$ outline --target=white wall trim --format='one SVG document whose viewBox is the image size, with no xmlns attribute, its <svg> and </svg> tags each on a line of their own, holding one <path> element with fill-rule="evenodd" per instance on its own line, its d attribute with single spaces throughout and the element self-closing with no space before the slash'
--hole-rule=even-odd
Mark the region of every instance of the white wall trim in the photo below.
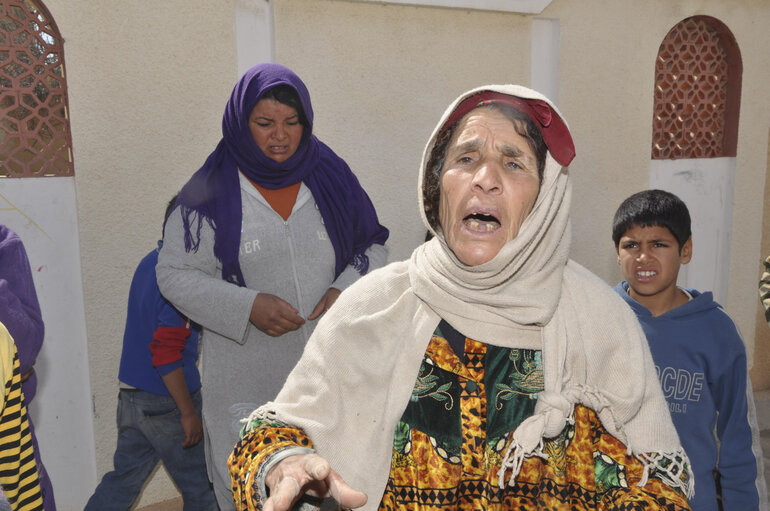
<svg viewBox="0 0 770 511">
<path fill-rule="evenodd" d="M 701 291 L 713 291 L 714 299 L 724 306 L 727 300 L 734 194 L 734 181 L 736 162 L 734 157 L 664 160 L 651 160 L 650 173 L 650 187 L 663 189 L 675 194 L 684 201 L 690 211 L 693 243 L 693 256 L 690 263 L 681 267 L 678 280 L 678 285 L 697 289 Z"/>
<path fill-rule="evenodd" d="M 552 0 L 347 0 L 354 2 L 362 2 L 388 4 L 402 4 L 407 5 L 440 7 L 495 11 L 519 13 L 524 14 L 539 14 L 550 4 Z"/>
<path fill-rule="evenodd" d="M 248 69 L 258 63 L 274 61 L 274 36 L 273 3 L 268 0 L 235 0 L 235 20 L 236 52 L 238 77 L 242 76 Z"/>
<path fill-rule="evenodd" d="M 530 87 L 540 92 L 550 99 L 558 107 L 559 62 L 560 42 L 560 25 L 558 19 L 534 18 L 532 22 L 530 72 Z"/>
<path fill-rule="evenodd" d="M 87 349 L 87 343 L 75 182 L 75 177 L 47 177 L 43 178 L 4 178 L 0 180 L 0 222 L 14 230 L 21 238 L 28 256 L 45 328 L 43 345 L 35 363 L 38 380 L 37 394 L 29 407 L 44 464 L 53 484 L 58 510 L 82 509 L 96 484 L 97 477 L 92 400 Z M 100 340 L 99 342 L 120 342 L 116 340 Z"/>
</svg>

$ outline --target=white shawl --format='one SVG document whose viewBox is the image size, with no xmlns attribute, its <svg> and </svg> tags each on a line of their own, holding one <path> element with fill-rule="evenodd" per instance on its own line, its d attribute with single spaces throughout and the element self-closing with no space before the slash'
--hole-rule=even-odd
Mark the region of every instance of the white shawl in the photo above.
<svg viewBox="0 0 770 511">
<path fill-rule="evenodd" d="M 499 479 L 509 467 L 512 484 L 525 457 L 539 455 L 542 439 L 558 435 L 577 402 L 596 411 L 605 428 L 646 464 L 645 478 L 652 467 L 670 484 L 691 494 L 692 480 L 686 489 L 677 475 L 687 462 L 661 392 L 644 335 L 631 309 L 600 279 L 568 259 L 570 186 L 567 169 L 560 166 L 549 152 L 538 199 L 515 239 L 506 244 L 492 261 L 473 267 L 463 265 L 447 247 L 441 234 L 416 249 L 409 261 L 395 263 L 371 273 L 346 290 L 319 323 L 302 356 L 275 400 L 257 409 L 253 416 L 274 418 L 305 430 L 318 451 L 349 484 L 370 496 L 365 509 L 376 509 L 388 479 L 395 427 L 408 402 L 429 340 L 441 318 L 469 338 L 504 347 L 543 349 L 545 391 L 538 396 L 535 414 L 517 427 Z M 448 108 L 427 144 L 423 157 L 418 185 L 421 207 L 423 174 L 438 131 L 461 100 L 481 90 L 492 90 L 523 98 L 547 99 L 536 92 L 518 85 L 485 86 L 465 93 Z M 683 460 L 667 471 L 656 463 L 662 457 Z"/>
</svg>

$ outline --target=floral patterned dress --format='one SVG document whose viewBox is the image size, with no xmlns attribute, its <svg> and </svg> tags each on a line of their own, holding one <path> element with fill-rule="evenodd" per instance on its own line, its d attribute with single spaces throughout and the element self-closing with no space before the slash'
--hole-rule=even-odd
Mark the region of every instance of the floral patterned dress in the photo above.
<svg viewBox="0 0 770 511">
<path fill-rule="evenodd" d="M 685 496 L 659 479 L 654 470 L 643 487 L 636 484 L 643 478 L 644 466 L 635 456 L 626 455 L 626 446 L 607 432 L 593 410 L 576 404 L 572 417 L 559 436 L 544 441 L 542 452 L 548 457 L 527 457 L 513 485 L 508 485 L 509 472 L 501 489 L 498 477 L 504 454 L 516 427 L 533 414 L 538 393 L 544 389 L 541 351 L 535 350 L 500 348 L 466 338 L 443 320 L 436 330 L 426 351 L 410 400 L 395 431 L 389 480 L 379 506 L 380 510 L 436 511 L 441 510 L 669 510 L 674 511 L 690 509 Z M 313 445 L 302 431 L 279 423 L 255 420 L 244 427 L 244 435 L 231 456 L 230 467 L 236 504 L 239 510 L 260 509 L 261 496 L 252 477 L 272 454 L 289 447 Z"/>
</svg>

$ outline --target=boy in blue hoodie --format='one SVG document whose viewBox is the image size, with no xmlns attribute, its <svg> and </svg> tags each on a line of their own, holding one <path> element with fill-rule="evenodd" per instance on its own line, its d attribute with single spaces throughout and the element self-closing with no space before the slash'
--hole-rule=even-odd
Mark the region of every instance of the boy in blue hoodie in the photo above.
<svg viewBox="0 0 770 511">
<path fill-rule="evenodd" d="M 145 483 L 161 460 L 183 497 L 185 511 L 213 511 L 218 509 L 206 469 L 201 410 L 201 381 L 196 363 L 198 358 L 199 329 L 168 302 L 160 293 L 156 280 L 155 269 L 161 244 L 159 240 L 158 248 L 148 253 L 137 266 L 130 287 L 119 374 L 120 386 L 117 414 L 118 440 L 114 456 L 114 470 L 105 474 L 86 505 L 85 511 L 120 511 L 132 509 Z M 175 196 L 166 207 L 166 219 L 177 203 Z"/>
<path fill-rule="evenodd" d="M 660 190 L 646 190 L 628 197 L 619 207 L 614 216 L 612 234 L 620 267 L 625 279 L 614 288 L 634 310 L 646 334 L 660 382 L 683 446 L 691 461 L 695 480 L 695 497 L 690 501 L 693 511 L 717 511 L 720 507 L 726 511 L 767 509 L 766 488 L 745 348 L 736 326 L 720 305 L 713 300 L 712 293 L 677 287 L 677 279 L 680 266 L 690 261 L 693 249 L 689 213 L 686 206 L 676 195 Z"/>
</svg>

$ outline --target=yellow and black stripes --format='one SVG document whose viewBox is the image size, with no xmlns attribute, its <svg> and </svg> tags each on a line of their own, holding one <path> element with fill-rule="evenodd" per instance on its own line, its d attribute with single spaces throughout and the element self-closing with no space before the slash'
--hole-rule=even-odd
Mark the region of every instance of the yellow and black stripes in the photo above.
<svg viewBox="0 0 770 511">
<path fill-rule="evenodd" d="M 13 341 L 5 328 L 0 325 L 0 355 L 3 368 L 2 373 L 4 377 L 4 398 L 0 423 L 0 485 L 4 494 L 14 511 L 43 510 L 43 504 L 33 446 L 29 428 L 28 416 L 22 393 L 19 361 Z"/>
</svg>

